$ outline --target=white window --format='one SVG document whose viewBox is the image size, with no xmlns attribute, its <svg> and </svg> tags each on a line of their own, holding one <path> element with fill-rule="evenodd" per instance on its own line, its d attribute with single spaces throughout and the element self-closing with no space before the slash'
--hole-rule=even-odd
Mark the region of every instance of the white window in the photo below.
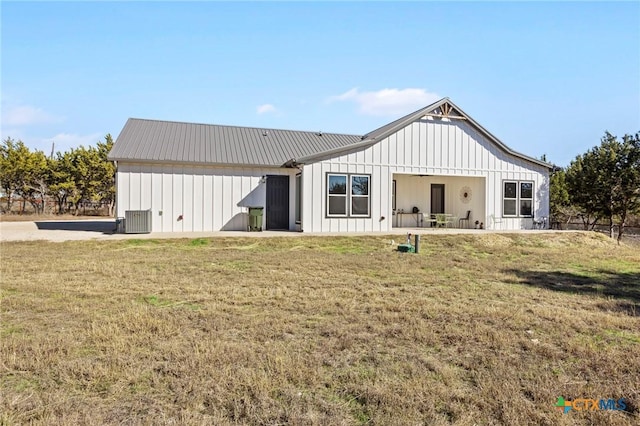
<svg viewBox="0 0 640 426">
<path fill-rule="evenodd" d="M 351 216 L 369 216 L 369 176 L 361 175 L 351 175 Z"/>
<path fill-rule="evenodd" d="M 331 173 L 327 175 L 327 217 L 370 217 L 370 175 L 348 174 L 335 174 Z"/>
<path fill-rule="evenodd" d="M 527 181 L 503 181 L 503 217 L 529 217 L 533 216 L 533 182 Z"/>
<path fill-rule="evenodd" d="M 347 216 L 347 175 L 343 175 L 327 174 L 328 182 L 327 216 Z"/>
<path fill-rule="evenodd" d="M 520 217 L 529 217 L 533 216 L 533 182 L 520 182 L 519 204 L 520 206 Z"/>
<path fill-rule="evenodd" d="M 517 182 L 504 182 L 503 203 L 503 216 L 517 216 Z"/>
</svg>

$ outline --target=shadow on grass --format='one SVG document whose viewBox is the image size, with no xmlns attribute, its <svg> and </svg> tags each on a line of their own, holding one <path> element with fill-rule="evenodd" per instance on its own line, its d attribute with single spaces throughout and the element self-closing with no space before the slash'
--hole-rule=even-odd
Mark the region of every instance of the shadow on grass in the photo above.
<svg viewBox="0 0 640 426">
<path fill-rule="evenodd" d="M 534 271 L 513 269 L 505 271 L 518 277 L 518 283 L 556 291 L 577 294 L 599 295 L 616 299 L 617 310 L 633 316 L 640 316 L 640 272 L 633 272 L 629 273 L 600 270 L 588 276 L 568 272 L 556 271 Z"/>
<path fill-rule="evenodd" d="M 80 220 L 76 221 L 50 221 L 34 222 L 39 230 L 56 230 L 71 231 L 96 232 L 106 234 L 113 234 L 116 228 L 115 221 L 101 221 Z"/>
</svg>

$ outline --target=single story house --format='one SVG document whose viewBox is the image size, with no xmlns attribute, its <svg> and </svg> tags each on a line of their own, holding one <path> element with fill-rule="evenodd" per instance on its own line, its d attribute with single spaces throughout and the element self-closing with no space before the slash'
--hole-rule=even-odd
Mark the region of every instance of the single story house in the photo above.
<svg viewBox="0 0 640 426">
<path fill-rule="evenodd" d="M 450 220 L 450 225 L 476 227 L 476 221 L 487 229 L 532 229 L 535 220 L 549 215 L 549 164 L 513 151 L 448 99 L 445 98 L 364 135 L 351 135 L 200 124 L 129 118 L 108 157 L 116 163 L 117 216 L 123 217 L 128 210 L 148 210 L 153 232 L 173 232 L 247 230 L 249 207 L 263 207 L 263 227 L 269 230 L 293 230 L 309 232 L 382 232 L 401 227 L 414 228 L 434 225 L 432 214 L 443 213 L 456 219 L 469 216 L 469 221 Z"/>
</svg>

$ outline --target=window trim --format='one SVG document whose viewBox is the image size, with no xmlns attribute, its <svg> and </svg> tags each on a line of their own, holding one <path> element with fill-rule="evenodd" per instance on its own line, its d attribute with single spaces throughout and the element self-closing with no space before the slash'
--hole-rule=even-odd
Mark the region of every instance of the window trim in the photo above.
<svg viewBox="0 0 640 426">
<path fill-rule="evenodd" d="M 502 218 L 530 218 L 534 217 L 535 183 L 533 180 L 526 180 L 504 179 L 502 182 Z M 515 200 L 515 215 L 505 214 L 504 210 L 505 210 L 504 204 L 506 200 Z M 506 197 L 505 190 L 505 183 L 514 183 L 516 186 L 516 191 L 515 198 L 510 197 Z M 531 203 L 531 215 L 521 215 L 521 201 L 525 201 L 530 199 Z M 523 198 L 521 195 L 523 183 L 531 183 L 531 197 Z"/>
<path fill-rule="evenodd" d="M 325 193 L 325 218 L 329 219 L 340 218 L 352 218 L 356 219 L 371 218 L 371 197 L 372 181 L 371 174 L 363 173 L 331 172 L 325 172 L 325 185 L 324 189 Z M 345 197 L 345 214 L 330 214 L 329 209 L 329 180 L 331 176 L 338 176 L 345 177 L 347 185 Z M 368 195 L 353 195 L 352 182 L 352 177 L 364 177 L 368 178 Z M 367 199 L 367 214 L 365 215 L 352 213 L 352 200 L 354 197 Z M 343 195 L 341 194 L 337 195 L 331 195 L 335 197 Z"/>
</svg>

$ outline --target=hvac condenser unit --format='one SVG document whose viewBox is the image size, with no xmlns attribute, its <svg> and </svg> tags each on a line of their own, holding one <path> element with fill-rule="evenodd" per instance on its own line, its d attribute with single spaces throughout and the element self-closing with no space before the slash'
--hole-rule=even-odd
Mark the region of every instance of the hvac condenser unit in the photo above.
<svg viewBox="0 0 640 426">
<path fill-rule="evenodd" d="M 152 230 L 152 217 L 151 210 L 129 210 L 125 212 L 125 233 L 150 233 Z"/>
</svg>

